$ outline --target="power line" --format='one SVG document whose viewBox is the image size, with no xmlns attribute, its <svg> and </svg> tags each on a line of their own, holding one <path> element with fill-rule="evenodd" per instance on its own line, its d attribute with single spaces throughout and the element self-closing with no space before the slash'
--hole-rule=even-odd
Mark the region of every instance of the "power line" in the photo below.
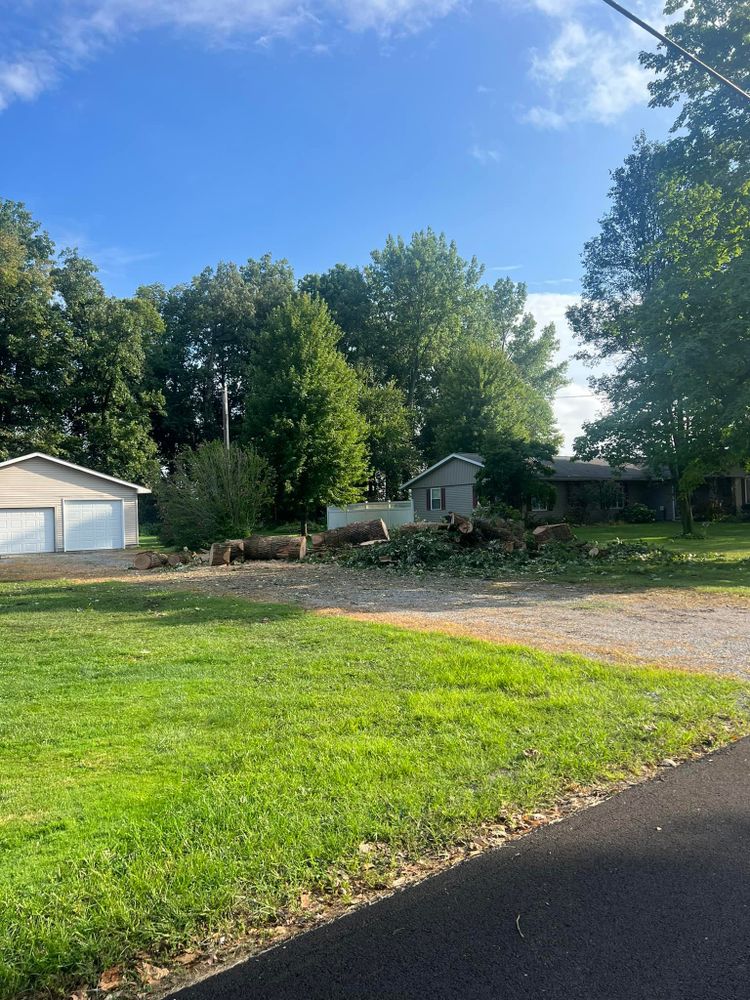
<svg viewBox="0 0 750 1000">
<path fill-rule="evenodd" d="M 713 78 L 730 89 L 750 103 L 750 94 L 744 90 L 737 84 L 725 77 L 716 70 L 679 44 L 613 0 L 603 0 L 606 4 L 627 18 L 666 45 L 674 50 L 707 73 Z"/>
</svg>

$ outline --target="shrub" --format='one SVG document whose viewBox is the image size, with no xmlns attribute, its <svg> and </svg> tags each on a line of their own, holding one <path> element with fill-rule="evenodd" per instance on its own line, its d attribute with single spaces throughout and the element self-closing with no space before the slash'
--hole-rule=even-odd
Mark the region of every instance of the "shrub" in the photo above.
<svg viewBox="0 0 750 1000">
<path fill-rule="evenodd" d="M 272 496 L 273 474 L 267 462 L 253 449 L 233 445 L 228 451 L 220 441 L 200 445 L 197 450 L 187 449 L 178 455 L 173 475 L 162 480 L 155 492 L 162 523 L 160 533 L 163 542 L 194 548 L 207 546 L 222 539 L 243 537 L 259 524 L 270 504 Z"/>
<path fill-rule="evenodd" d="M 655 511 L 646 505 L 641 503 L 633 503 L 625 506 L 621 512 L 621 519 L 627 523 L 652 523 L 656 521 L 656 515 Z"/>
</svg>

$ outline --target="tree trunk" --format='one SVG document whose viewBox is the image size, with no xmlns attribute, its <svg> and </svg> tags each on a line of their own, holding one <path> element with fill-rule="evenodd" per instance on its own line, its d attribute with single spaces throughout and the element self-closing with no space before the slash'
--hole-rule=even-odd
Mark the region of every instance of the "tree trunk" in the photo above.
<svg viewBox="0 0 750 1000">
<path fill-rule="evenodd" d="M 133 565 L 135 569 L 142 570 L 147 570 L 163 566 L 167 564 L 167 556 L 157 552 L 149 551 L 137 553 L 133 561 Z"/>
<path fill-rule="evenodd" d="M 244 548 L 245 558 L 251 560 L 272 560 L 277 559 L 300 560 L 304 558 L 306 554 L 307 542 L 305 536 L 283 535 L 269 536 L 254 535 L 244 540 Z"/>
<path fill-rule="evenodd" d="M 691 536 L 694 532 L 694 523 L 691 498 L 691 494 L 681 494 L 678 498 L 682 527 L 682 532 L 683 536 Z"/>
<path fill-rule="evenodd" d="M 229 565 L 232 560 L 232 556 L 233 546 L 231 542 L 217 542 L 212 544 L 210 549 L 208 562 L 209 566 L 214 566 Z"/>
<path fill-rule="evenodd" d="M 389 541 L 390 538 L 386 523 L 381 519 L 364 522 L 354 522 L 345 526 L 327 531 L 322 534 L 321 547 L 335 548 L 347 545 L 357 545 L 364 541 L 378 540 Z"/>
</svg>

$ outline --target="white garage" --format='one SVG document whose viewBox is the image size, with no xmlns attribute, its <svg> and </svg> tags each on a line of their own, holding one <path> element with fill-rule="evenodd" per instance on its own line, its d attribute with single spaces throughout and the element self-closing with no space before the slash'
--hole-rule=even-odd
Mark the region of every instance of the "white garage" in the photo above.
<svg viewBox="0 0 750 1000">
<path fill-rule="evenodd" d="M 138 495 L 150 493 L 147 488 L 41 453 L 36 452 L 0 463 L 0 555 L 64 551 L 112 550 L 138 545 Z"/>
</svg>

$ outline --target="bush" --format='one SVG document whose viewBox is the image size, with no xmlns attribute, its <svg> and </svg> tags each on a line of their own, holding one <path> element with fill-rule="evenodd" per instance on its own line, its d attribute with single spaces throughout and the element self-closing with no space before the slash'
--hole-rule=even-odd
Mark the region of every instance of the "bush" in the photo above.
<svg viewBox="0 0 750 1000">
<path fill-rule="evenodd" d="M 174 475 L 162 480 L 155 490 L 157 505 L 161 518 L 160 535 L 163 543 L 197 548 L 210 546 L 211 542 L 244 537 L 261 522 L 272 500 L 273 474 L 267 462 L 254 449 L 233 446 L 227 451 L 221 442 L 212 442 L 200 446 L 197 450 L 186 449 L 176 458 Z"/>
<path fill-rule="evenodd" d="M 627 523 L 652 523 L 656 521 L 656 515 L 655 511 L 646 505 L 641 503 L 633 503 L 625 506 L 621 512 L 621 519 Z"/>
</svg>

